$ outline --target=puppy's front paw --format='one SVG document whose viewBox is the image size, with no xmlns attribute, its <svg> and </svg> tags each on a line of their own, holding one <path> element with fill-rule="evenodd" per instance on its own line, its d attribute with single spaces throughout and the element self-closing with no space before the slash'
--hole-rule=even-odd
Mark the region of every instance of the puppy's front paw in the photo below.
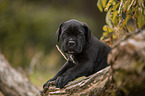
<svg viewBox="0 0 145 96">
<path fill-rule="evenodd" d="M 43 89 L 47 86 L 48 82 L 51 82 L 49 80 L 43 85 Z"/>
<path fill-rule="evenodd" d="M 49 82 L 52 82 L 53 84 L 54 80 L 52 79 L 48 80 L 43 86 L 43 89 L 46 87 Z"/>
<path fill-rule="evenodd" d="M 43 85 L 43 89 L 44 89 L 48 82 L 48 81 Z"/>
<path fill-rule="evenodd" d="M 55 84 L 55 86 L 58 88 L 62 88 L 68 83 L 70 78 L 68 77 L 70 76 L 60 76 L 56 79 Z"/>
</svg>

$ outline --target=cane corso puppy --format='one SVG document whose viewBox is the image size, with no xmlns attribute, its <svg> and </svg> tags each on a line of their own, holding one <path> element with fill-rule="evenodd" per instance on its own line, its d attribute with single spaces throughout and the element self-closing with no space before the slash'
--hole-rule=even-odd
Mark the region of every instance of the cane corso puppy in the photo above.
<svg viewBox="0 0 145 96">
<path fill-rule="evenodd" d="M 69 82 L 79 77 L 84 76 L 88 76 L 108 66 L 107 63 L 107 56 L 109 52 L 111 49 L 109 46 L 104 43 L 100 41 L 94 36 L 92 35 L 90 30 L 88 26 L 84 23 L 80 22 L 76 20 L 69 20 L 69 21 L 62 23 L 59 27 L 56 33 L 57 37 L 57 41 L 61 40 L 62 45 L 61 48 L 64 53 L 68 56 L 68 60 L 66 62 L 63 66 L 54 77 L 46 82 L 43 86 L 43 89 L 47 84 L 47 83 L 51 81 L 55 81 L 55 83 L 56 87 L 61 88 L 62 88 Z"/>
</svg>

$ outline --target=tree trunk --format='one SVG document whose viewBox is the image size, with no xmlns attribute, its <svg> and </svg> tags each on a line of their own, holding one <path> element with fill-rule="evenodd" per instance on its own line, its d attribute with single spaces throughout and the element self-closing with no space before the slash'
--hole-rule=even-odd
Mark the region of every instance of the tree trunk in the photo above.
<svg viewBox="0 0 145 96">
<path fill-rule="evenodd" d="M 129 35 L 131 36 L 127 36 L 127 38 L 115 46 L 109 55 L 108 62 L 111 66 L 112 74 L 113 79 L 117 88 L 122 91 L 122 95 L 133 96 L 145 96 L 145 30 L 142 31 L 135 34 Z"/>
<path fill-rule="evenodd" d="M 115 46 L 112 50 L 108 57 L 108 63 L 109 63 L 111 67 L 108 67 L 90 76 L 77 81 L 73 81 L 67 84 L 64 88 L 60 89 L 59 88 L 55 88 L 54 83 L 56 82 L 50 82 L 48 85 L 41 93 L 42 96 L 52 95 L 53 96 L 58 96 L 62 95 L 66 96 L 70 95 L 77 96 L 111 96 L 109 95 L 116 96 L 145 96 L 145 49 L 145 30 L 142 31 L 134 34 L 129 35 L 123 40 L 117 44 Z"/>
<path fill-rule="evenodd" d="M 4 96 L 37 96 L 39 95 L 39 91 L 29 80 L 24 74 L 24 73 L 18 71 L 11 67 L 10 65 L 1 53 L 0 54 L 0 90 Z"/>
</svg>

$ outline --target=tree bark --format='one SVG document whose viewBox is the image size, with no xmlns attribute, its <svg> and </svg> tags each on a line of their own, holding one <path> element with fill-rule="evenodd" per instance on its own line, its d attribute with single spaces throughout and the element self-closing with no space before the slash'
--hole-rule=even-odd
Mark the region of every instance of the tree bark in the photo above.
<svg viewBox="0 0 145 96">
<path fill-rule="evenodd" d="M 97 94 L 102 94 L 106 85 L 109 84 L 110 79 L 109 76 L 109 71 L 110 67 L 108 67 L 100 71 L 95 74 L 92 75 L 88 77 L 86 77 L 80 80 L 69 82 L 64 88 L 60 89 L 55 87 L 54 84 L 56 82 L 51 82 L 47 85 L 49 86 L 43 90 L 42 94 L 43 96 L 50 95 L 65 95 L 63 96 L 70 95 L 77 95 L 75 96 L 83 95 L 87 96 L 91 94 L 95 96 Z"/>
<path fill-rule="evenodd" d="M 119 90 L 123 91 L 121 92 L 122 96 L 126 95 L 127 96 L 145 96 L 145 30 L 142 31 L 135 34 L 132 34 L 128 36 L 125 39 L 115 46 L 109 55 L 108 62 L 111 66 L 112 73 L 112 77 L 118 90 Z"/>
<path fill-rule="evenodd" d="M 29 80 L 24 73 L 18 71 L 11 67 L 7 60 L 4 57 L 0 52 L 0 90 L 4 96 L 37 96 L 39 95 L 39 91 Z"/>
<path fill-rule="evenodd" d="M 56 82 L 50 82 L 47 87 L 43 90 L 42 90 L 41 94 L 42 96 L 46 96 L 50 95 L 55 96 L 61 95 L 62 96 L 95 96 L 145 96 L 145 49 L 145 30 L 143 30 L 143 31 L 128 35 L 125 39 L 116 44 L 112 49 L 108 57 L 108 62 L 110 65 L 110 66 L 90 76 L 77 81 L 73 81 L 67 84 L 64 88 L 60 89 L 59 88 L 55 88 L 54 83 Z"/>
</svg>

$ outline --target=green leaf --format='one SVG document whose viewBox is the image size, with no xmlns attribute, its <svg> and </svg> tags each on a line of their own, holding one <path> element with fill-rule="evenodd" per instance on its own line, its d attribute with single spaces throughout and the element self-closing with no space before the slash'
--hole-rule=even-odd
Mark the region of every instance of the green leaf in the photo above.
<svg viewBox="0 0 145 96">
<path fill-rule="evenodd" d="M 116 16 L 113 22 L 114 25 L 117 26 L 119 22 L 117 16 Z"/>
<path fill-rule="evenodd" d="M 114 6 L 113 6 L 112 10 L 115 11 L 117 11 L 115 10 L 119 7 L 120 3 L 119 1 L 119 3 Z"/>
<path fill-rule="evenodd" d="M 112 25 L 111 12 L 112 8 L 110 8 L 106 15 L 106 22 L 112 29 L 113 25 Z"/>
<path fill-rule="evenodd" d="M 132 0 L 130 5 L 128 7 L 127 11 L 130 11 L 130 9 L 134 2 L 134 0 Z"/>
<path fill-rule="evenodd" d="M 106 6 L 107 0 L 102 0 L 102 5 L 104 9 Z"/>
<path fill-rule="evenodd" d="M 121 14 L 122 10 L 121 12 L 123 5 L 123 1 L 121 1 L 120 4 L 118 11 L 118 14 Z"/>
<path fill-rule="evenodd" d="M 144 0 L 138 0 L 138 3 L 140 7 L 141 12 L 145 15 L 145 4 L 144 6 L 145 2 Z"/>
<path fill-rule="evenodd" d="M 108 36 L 108 32 L 103 32 L 103 36 Z"/>
<path fill-rule="evenodd" d="M 113 34 L 112 37 L 114 39 L 118 38 Z"/>
<path fill-rule="evenodd" d="M 104 26 L 103 27 L 103 31 L 109 32 L 109 33 L 113 31 L 114 30 L 107 25 L 106 25 Z"/>
<path fill-rule="evenodd" d="M 138 0 L 138 2 L 139 6 L 143 6 L 144 8 L 145 4 L 144 6 L 144 0 Z"/>
<path fill-rule="evenodd" d="M 123 0 L 121 0 L 118 11 L 119 17 L 119 23 L 121 21 L 122 17 L 122 10 L 123 4 Z"/>
<path fill-rule="evenodd" d="M 131 1 L 132 0 L 127 0 L 124 5 L 123 9 L 124 13 L 127 9 Z"/>
<path fill-rule="evenodd" d="M 116 17 L 117 17 L 118 11 L 114 11 L 113 14 L 112 22 L 113 20 L 113 23 Z"/>
<path fill-rule="evenodd" d="M 113 16 L 112 21 L 115 26 L 119 25 L 118 24 L 118 20 L 117 15 L 118 15 L 118 11 L 114 11 L 113 14 Z"/>
<path fill-rule="evenodd" d="M 122 18 L 120 14 L 119 16 L 119 20 L 118 18 L 120 24 L 121 21 L 122 23 Z"/>
<path fill-rule="evenodd" d="M 135 16 L 137 19 L 137 24 L 139 28 L 142 28 L 145 24 L 145 16 L 142 12 L 141 14 L 141 11 L 139 7 L 136 12 L 136 16 Z"/>
<path fill-rule="evenodd" d="M 125 23 L 126 25 L 129 19 L 130 19 L 131 15 L 127 15 L 124 21 L 122 22 L 121 29 L 125 26 Z"/>
<path fill-rule="evenodd" d="M 106 12 L 107 12 L 109 8 L 112 4 L 113 0 L 109 0 L 109 2 L 107 4 L 105 9 L 103 10 Z"/>
<path fill-rule="evenodd" d="M 114 1 L 113 0 L 112 5 L 116 5 L 116 1 Z"/>
<path fill-rule="evenodd" d="M 97 5 L 97 6 L 102 13 L 103 11 L 102 4 L 101 0 L 98 0 Z"/>
</svg>

